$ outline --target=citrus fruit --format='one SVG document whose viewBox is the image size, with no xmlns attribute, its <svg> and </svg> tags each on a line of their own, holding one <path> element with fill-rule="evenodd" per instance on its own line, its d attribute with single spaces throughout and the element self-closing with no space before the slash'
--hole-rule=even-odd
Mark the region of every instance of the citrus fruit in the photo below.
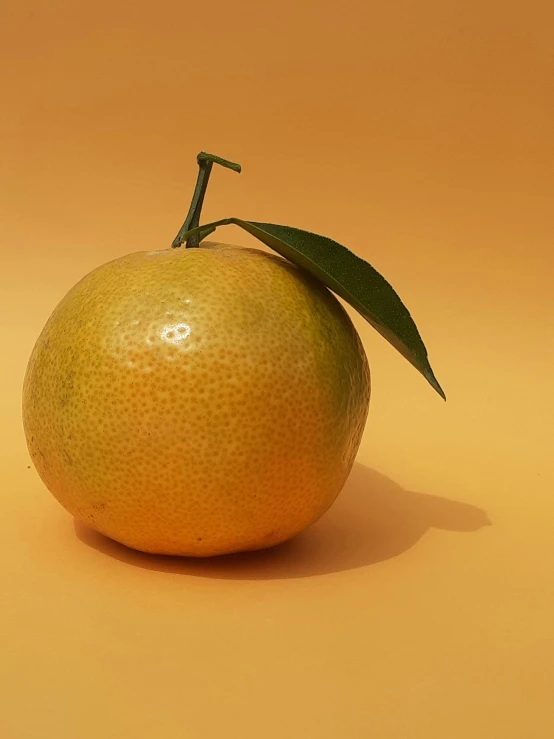
<svg viewBox="0 0 554 739">
<path fill-rule="evenodd" d="M 53 311 L 31 354 L 23 387 L 23 422 L 30 453 L 43 482 L 67 511 L 90 527 L 130 547 L 150 553 L 204 556 L 268 547 L 288 539 L 315 522 L 330 507 L 343 486 L 354 461 L 368 413 L 370 377 L 364 349 L 348 314 L 330 291 L 314 277 L 282 257 L 257 250 L 209 242 L 198 247 L 131 253 L 97 268 L 75 285 Z"/>
</svg>

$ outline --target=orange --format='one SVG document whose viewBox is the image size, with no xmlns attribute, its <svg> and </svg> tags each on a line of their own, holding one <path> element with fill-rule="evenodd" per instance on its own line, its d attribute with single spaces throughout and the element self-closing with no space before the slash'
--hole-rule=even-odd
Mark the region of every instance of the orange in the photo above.
<svg viewBox="0 0 554 739">
<path fill-rule="evenodd" d="M 96 268 L 69 291 L 52 313 L 31 354 L 24 383 L 22 416 L 29 449 L 40 476 L 55 498 L 76 518 L 96 530 L 132 548 L 153 553 L 204 556 L 268 547 L 290 538 L 317 520 L 332 505 L 350 472 L 366 422 L 370 393 L 369 370 L 364 350 L 352 322 L 338 300 L 319 281 L 281 257 L 258 250 L 203 242 L 200 247 L 133 253 Z"/>
</svg>

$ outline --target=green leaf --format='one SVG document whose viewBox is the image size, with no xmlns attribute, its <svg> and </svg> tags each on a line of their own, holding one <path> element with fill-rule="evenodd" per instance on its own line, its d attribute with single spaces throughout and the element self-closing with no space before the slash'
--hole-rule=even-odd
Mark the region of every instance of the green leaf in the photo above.
<svg viewBox="0 0 554 739">
<path fill-rule="evenodd" d="M 312 274 L 353 307 L 423 375 L 445 401 L 446 397 L 435 376 L 428 360 L 427 351 L 416 326 L 409 312 L 394 289 L 371 265 L 337 242 L 329 238 L 289 226 L 228 218 L 193 229 L 183 236 L 182 240 L 192 233 L 199 232 L 202 238 L 220 225 L 233 224 L 240 227 L 289 260 Z"/>
</svg>

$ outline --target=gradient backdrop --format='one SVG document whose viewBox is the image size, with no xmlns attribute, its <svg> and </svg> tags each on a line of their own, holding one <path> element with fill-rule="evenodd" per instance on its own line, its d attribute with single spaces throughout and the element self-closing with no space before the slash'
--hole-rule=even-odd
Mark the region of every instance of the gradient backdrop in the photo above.
<svg viewBox="0 0 554 739">
<path fill-rule="evenodd" d="M 90 0 L 14 0 L 1 2 L 0 230 L 1 234 L 0 553 L 0 735 L 5 739 L 220 739 L 367 739 L 548 739 L 554 735 L 552 696 L 554 681 L 553 298 L 554 242 L 554 7 L 549 0 L 499 3 L 495 0 L 240 1 L 97 3 Z M 203 149 L 243 163 L 243 175 L 215 169 L 204 210 L 205 221 L 230 215 L 303 227 L 336 238 L 373 264 L 395 287 L 415 318 L 448 399 L 446 405 L 418 373 L 355 313 L 374 376 L 371 410 L 357 465 L 340 499 L 320 523 L 294 541 L 274 551 L 216 561 L 190 562 L 139 555 L 79 529 L 44 488 L 28 458 L 20 421 L 21 380 L 33 344 L 56 302 L 90 269 L 129 251 L 168 247 L 185 216 L 196 175 L 195 155 Z M 252 246 L 255 242 L 233 226 L 218 232 L 222 240 Z"/>
</svg>

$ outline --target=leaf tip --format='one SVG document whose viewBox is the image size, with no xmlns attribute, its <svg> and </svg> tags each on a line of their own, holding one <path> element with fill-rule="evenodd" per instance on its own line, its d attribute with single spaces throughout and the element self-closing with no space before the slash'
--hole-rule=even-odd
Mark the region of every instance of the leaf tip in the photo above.
<svg viewBox="0 0 554 739">
<path fill-rule="evenodd" d="M 446 400 L 446 396 L 442 388 L 438 382 L 432 370 L 429 365 L 429 367 L 423 369 L 423 374 L 428 381 L 431 385 L 438 393 L 442 397 L 445 402 Z"/>
</svg>

